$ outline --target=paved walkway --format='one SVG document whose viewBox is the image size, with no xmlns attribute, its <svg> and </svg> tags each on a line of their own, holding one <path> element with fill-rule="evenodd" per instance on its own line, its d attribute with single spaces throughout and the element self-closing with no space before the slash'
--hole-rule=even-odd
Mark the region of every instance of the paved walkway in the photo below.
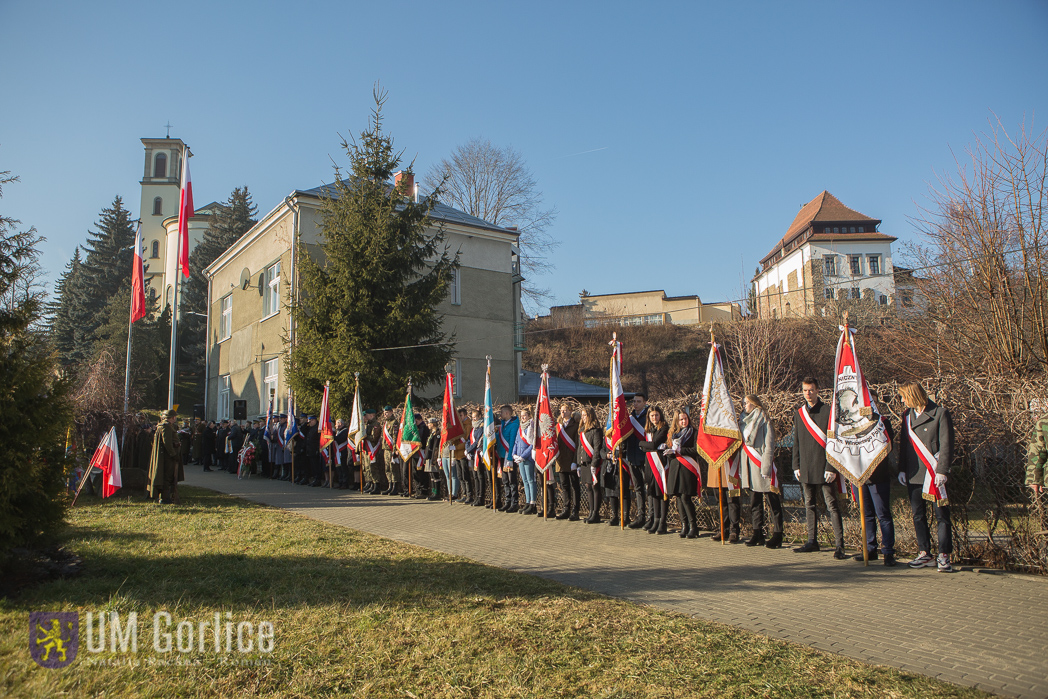
<svg viewBox="0 0 1048 699">
<path fill-rule="evenodd" d="M 317 519 L 485 563 L 726 624 L 850 657 L 1015 697 L 1048 697 L 1048 578 L 966 570 L 946 576 L 931 568 L 914 571 L 903 565 L 890 570 L 875 562 L 868 569 L 854 561 L 835 561 L 829 552 L 796 555 L 790 551 L 717 544 L 707 537 L 691 540 L 596 525 L 493 512 L 481 508 L 312 488 L 259 478 L 240 481 L 225 472 L 201 473 L 198 467 L 188 467 L 186 484 L 210 488 Z M 480 536 L 497 528 L 501 536 Z"/>
</svg>

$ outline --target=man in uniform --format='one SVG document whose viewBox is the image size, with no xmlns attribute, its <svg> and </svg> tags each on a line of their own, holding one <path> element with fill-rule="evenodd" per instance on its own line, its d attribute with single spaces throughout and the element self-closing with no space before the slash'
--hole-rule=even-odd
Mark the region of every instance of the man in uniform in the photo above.
<svg viewBox="0 0 1048 699">
<path fill-rule="evenodd" d="M 794 414 L 792 459 L 794 474 L 802 486 L 806 514 L 807 542 L 793 551 L 798 552 L 820 551 L 817 535 L 818 523 L 818 499 L 820 492 L 828 510 L 835 537 L 834 559 L 845 560 L 842 517 L 833 481 L 841 476 L 828 464 L 826 457 L 826 436 L 831 408 L 822 402 L 818 394 L 818 384 L 815 378 L 807 377 L 801 382 L 804 401 Z"/>
<path fill-rule="evenodd" d="M 361 446 L 361 454 L 363 455 L 362 472 L 366 471 L 368 478 L 367 486 L 363 492 L 375 495 L 381 494 L 383 490 L 384 471 L 383 452 L 381 448 L 382 442 L 382 428 L 377 419 L 375 410 L 369 408 L 363 412 L 365 423 L 364 429 L 365 441 Z"/>
<path fill-rule="evenodd" d="M 383 408 L 383 423 L 381 431 L 383 460 L 388 487 L 382 494 L 389 495 L 395 495 L 400 494 L 402 489 L 400 469 L 400 457 L 396 450 L 396 440 L 399 429 L 399 423 L 392 407 L 388 405 Z"/>
<path fill-rule="evenodd" d="M 1045 467 L 1048 460 L 1048 416 L 1043 416 L 1036 422 L 1028 449 L 1028 462 L 1025 483 L 1031 488 L 1034 507 L 1034 512 L 1040 523 L 1039 530 L 1043 532 L 1048 528 L 1048 509 L 1042 500 L 1046 485 L 1045 472 Z"/>
<path fill-rule="evenodd" d="M 153 438 L 149 473 L 148 490 L 151 497 L 157 497 L 160 504 L 179 504 L 180 500 L 177 490 L 177 482 L 184 480 L 181 443 L 177 428 L 177 411 L 169 410 L 164 414 L 165 418 L 159 425 Z"/>
<path fill-rule="evenodd" d="M 556 514 L 556 519 L 563 520 L 578 521 L 581 491 L 576 454 L 579 427 L 579 423 L 573 414 L 571 406 L 563 402 L 559 409 L 559 416 L 557 428 L 558 445 L 559 449 L 555 467 L 555 478 L 561 489 L 564 510 Z"/>
<path fill-rule="evenodd" d="M 646 466 L 646 457 L 639 447 L 639 442 L 645 441 L 648 405 L 645 393 L 639 392 L 634 394 L 633 401 L 633 406 L 629 416 L 633 433 L 625 440 L 625 460 L 631 476 L 631 494 L 637 505 L 637 516 L 626 525 L 632 529 L 638 529 L 651 521 L 646 519 L 647 496 L 644 477 L 644 470 Z M 628 516 L 630 505 L 626 502 L 624 509 Z"/>
</svg>

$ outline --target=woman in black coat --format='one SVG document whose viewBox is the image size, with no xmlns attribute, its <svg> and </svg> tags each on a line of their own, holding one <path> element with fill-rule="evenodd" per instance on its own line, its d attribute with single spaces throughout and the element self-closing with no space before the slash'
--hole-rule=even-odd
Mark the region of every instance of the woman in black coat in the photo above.
<svg viewBox="0 0 1048 699">
<path fill-rule="evenodd" d="M 642 471 L 644 479 L 650 517 L 644 528 L 652 534 L 667 534 L 667 510 L 668 500 L 662 479 L 657 476 L 651 462 L 661 463 L 665 474 L 665 458 L 661 451 L 665 449 L 668 437 L 669 427 L 659 407 L 651 405 L 647 412 L 644 440 L 638 441 L 638 448 L 644 453 L 646 462 Z"/>
<path fill-rule="evenodd" d="M 696 513 L 693 498 L 700 490 L 700 471 L 698 465 L 698 453 L 695 447 L 697 433 L 695 428 L 691 426 L 690 416 L 682 410 L 677 413 L 672 426 L 668 444 L 663 454 L 668 461 L 666 471 L 666 496 L 676 496 L 678 511 L 682 521 L 681 538 L 697 538 Z"/>
<path fill-rule="evenodd" d="M 584 521 L 588 524 L 601 522 L 600 512 L 603 496 L 603 487 L 600 476 L 601 466 L 606 457 L 605 436 L 603 427 L 598 420 L 592 407 L 583 407 L 583 417 L 580 425 L 575 460 L 579 467 L 580 481 L 585 484 L 589 501 L 589 515 Z"/>
</svg>

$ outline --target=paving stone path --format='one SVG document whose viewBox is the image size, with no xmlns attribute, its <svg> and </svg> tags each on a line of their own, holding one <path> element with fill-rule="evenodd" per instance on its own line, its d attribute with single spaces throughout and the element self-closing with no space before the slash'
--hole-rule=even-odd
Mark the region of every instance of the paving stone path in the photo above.
<svg viewBox="0 0 1048 699">
<path fill-rule="evenodd" d="M 257 477 L 240 481 L 225 472 L 204 473 L 190 465 L 185 484 L 209 488 L 327 522 L 650 605 L 730 625 L 823 650 L 1009 696 L 1048 698 L 1048 578 L 965 569 L 947 576 L 931 568 L 914 571 L 902 564 L 892 570 L 872 561 L 868 568 L 854 561 L 835 561 L 830 551 L 808 554 L 714 543 L 706 536 L 694 541 L 598 525 L 492 512 L 483 508 L 306 487 Z"/>
</svg>

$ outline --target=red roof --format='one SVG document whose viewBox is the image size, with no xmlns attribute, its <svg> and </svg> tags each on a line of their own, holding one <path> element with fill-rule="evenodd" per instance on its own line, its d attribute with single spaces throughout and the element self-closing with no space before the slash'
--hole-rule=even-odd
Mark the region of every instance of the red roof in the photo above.
<svg viewBox="0 0 1048 699">
<path fill-rule="evenodd" d="M 846 206 L 830 193 L 825 190 L 801 208 L 781 241 L 761 260 L 762 264 L 788 245 L 796 238 L 805 232 L 814 222 L 833 223 L 856 223 L 878 225 L 881 221 L 865 215 Z M 895 240 L 890 235 L 883 237 Z M 826 241 L 832 238 L 819 238 Z M 852 234 L 834 234 L 840 236 Z M 879 239 L 884 234 L 877 234 Z M 864 231 L 863 236 L 870 235 Z"/>
</svg>

